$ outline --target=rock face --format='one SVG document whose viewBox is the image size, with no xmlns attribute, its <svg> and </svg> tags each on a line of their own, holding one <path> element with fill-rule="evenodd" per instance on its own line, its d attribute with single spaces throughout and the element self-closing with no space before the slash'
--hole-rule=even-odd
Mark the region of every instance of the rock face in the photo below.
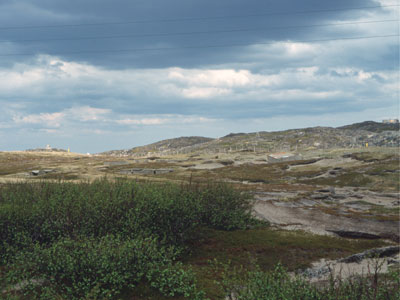
<svg viewBox="0 0 400 300">
<path fill-rule="evenodd" d="M 339 262 L 350 263 L 355 262 L 359 262 L 367 258 L 377 258 L 388 257 L 393 256 L 400 252 L 400 246 L 390 246 L 388 247 L 378 248 L 365 251 L 361 253 L 355 254 L 345 258 L 338 260 Z"/>
<path fill-rule="evenodd" d="M 184 151 L 185 148 L 204 143 L 214 140 L 212 138 L 192 136 L 190 137 L 183 137 L 171 139 L 163 140 L 155 143 L 126 150 L 115 150 L 101 153 L 107 155 L 116 155 L 114 156 L 123 155 L 134 155 L 144 156 L 149 155 L 156 152 L 158 153 L 163 152 L 169 153 L 170 152 Z"/>
<path fill-rule="evenodd" d="M 362 232 L 353 231 L 339 230 L 333 230 L 327 229 L 325 230 L 331 232 L 341 237 L 347 238 L 358 239 L 380 239 L 381 237 L 381 236 L 374 234 Z"/>
<path fill-rule="evenodd" d="M 46 169 L 44 170 L 32 170 L 30 173 L 30 175 L 35 176 L 39 176 L 54 172 L 56 171 L 52 169 Z"/>
<path fill-rule="evenodd" d="M 129 162 L 125 161 L 110 161 L 108 162 L 104 162 L 104 165 L 107 166 L 120 166 L 129 164 Z"/>
<path fill-rule="evenodd" d="M 272 163 L 276 162 L 295 161 L 300 160 L 302 159 L 301 155 L 297 154 L 289 153 L 285 153 L 279 153 L 271 154 L 267 156 L 268 162 Z"/>
<path fill-rule="evenodd" d="M 393 205 L 393 198 L 398 197 L 398 193 L 393 194 L 373 192 L 366 190 L 360 190 L 356 191 L 348 187 L 339 188 L 327 187 L 303 194 L 295 191 L 287 192 L 256 192 L 255 197 L 254 214 L 261 219 L 268 221 L 273 225 L 287 229 L 304 230 L 319 234 L 334 235 L 346 238 L 363 239 L 388 239 L 398 243 L 400 236 L 398 218 L 394 214 L 390 219 L 388 213 L 384 214 L 386 219 L 379 218 L 383 214 L 378 210 L 385 209 L 394 213 L 398 207 L 396 202 Z M 379 209 L 375 212 L 374 216 L 374 209 Z"/>
<path fill-rule="evenodd" d="M 175 171 L 172 169 L 158 169 L 140 168 L 134 168 L 130 169 L 122 170 L 118 173 L 127 175 L 131 174 L 146 175 L 151 175 L 164 174 L 169 173 Z"/>
<path fill-rule="evenodd" d="M 302 275 L 312 282 L 325 281 L 329 280 L 330 276 L 340 276 L 342 279 L 356 275 L 364 275 L 371 274 L 370 272 L 384 273 L 388 271 L 389 265 L 399 264 L 399 258 L 400 246 L 390 246 L 388 247 L 378 248 L 369 250 L 340 259 L 336 260 L 321 260 L 313 263 L 311 268 L 305 270 L 300 274 Z"/>
<path fill-rule="evenodd" d="M 337 128 L 339 129 L 354 130 L 361 130 L 379 133 L 385 131 L 399 131 L 400 127 L 400 123 L 380 123 L 372 121 L 364 121 L 366 122 L 357 123 L 340 127 Z"/>
</svg>

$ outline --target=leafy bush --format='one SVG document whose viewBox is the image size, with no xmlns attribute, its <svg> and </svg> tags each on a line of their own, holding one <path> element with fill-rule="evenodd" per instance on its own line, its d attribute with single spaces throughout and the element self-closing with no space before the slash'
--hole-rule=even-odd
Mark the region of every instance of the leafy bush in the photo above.
<svg viewBox="0 0 400 300">
<path fill-rule="evenodd" d="M 248 197 L 226 186 L 210 186 L 199 190 L 168 184 L 138 184 L 125 180 L 113 182 L 106 180 L 100 180 L 92 183 L 83 183 L 77 184 L 64 182 L 58 183 L 26 183 L 10 184 L 0 189 L 0 254 L 3 262 L 19 249 L 23 249 L 36 242 L 47 245 L 64 238 L 73 238 L 77 236 L 99 237 L 110 234 L 123 235 L 130 238 L 140 236 L 156 236 L 167 244 L 181 245 L 190 239 L 195 238 L 195 234 L 200 226 L 229 230 L 246 227 L 252 220 L 249 212 L 250 202 Z"/>
<path fill-rule="evenodd" d="M 135 191 L 135 203 L 134 208 L 127 212 L 124 218 L 123 225 L 120 229 L 127 235 L 135 235 L 140 234 L 157 236 L 166 243 L 176 245 L 181 245 L 186 241 L 193 238 L 197 229 L 202 225 L 199 216 L 199 203 L 196 194 L 181 188 L 177 186 L 168 184 L 162 185 L 147 184 L 147 185 L 136 186 Z"/>
<path fill-rule="evenodd" d="M 197 287 L 194 273 L 190 270 L 185 270 L 181 262 L 179 262 L 174 265 L 170 264 L 169 263 L 168 267 L 159 268 L 154 268 L 150 273 L 149 279 L 152 287 L 157 289 L 164 295 L 172 297 L 178 295 L 182 295 L 192 300 L 199 300 L 204 299 L 204 292 L 198 291 Z"/>
<path fill-rule="evenodd" d="M 46 182 L 6 184 L 0 187 L 0 264 L 6 267 L 6 275 L 10 286 L 17 285 L 31 297 L 79 299 L 86 298 L 95 299 L 110 298 L 119 293 L 125 287 L 133 288 L 138 282 L 145 280 L 162 293 L 169 296 L 178 294 L 193 299 L 203 299 L 203 294 L 197 291 L 193 273 L 174 262 L 177 255 L 189 240 L 196 239 L 200 228 L 205 227 L 229 230 L 247 227 L 254 222 L 250 214 L 250 202 L 249 197 L 222 185 L 197 188 L 167 184 L 140 184 L 126 180 L 111 181 L 104 179 L 90 183 Z"/>
<path fill-rule="evenodd" d="M 201 299 L 201 293 L 197 292 L 193 274 L 182 269 L 180 265 L 174 265 L 173 261 L 175 254 L 172 248 L 160 247 L 155 239 L 145 239 L 125 240 L 117 236 L 109 235 L 99 239 L 88 238 L 81 240 L 64 239 L 54 243 L 48 249 L 36 245 L 31 253 L 20 253 L 16 258 L 12 266 L 13 271 L 8 274 L 9 283 L 14 284 L 22 282 L 27 283 L 22 289 L 33 298 L 51 298 L 57 295 L 66 299 L 108 299 L 118 295 L 124 287 L 134 288 L 137 283 L 145 279 L 149 280 L 152 286 L 159 289 L 165 295 L 181 294 L 192 298 Z"/>
<path fill-rule="evenodd" d="M 211 185 L 200 192 L 200 204 L 202 223 L 206 224 L 212 228 L 225 230 L 246 229 L 251 224 L 255 223 L 250 213 L 251 205 L 251 199 L 249 195 L 240 193 L 230 188 L 229 186 L 220 184 L 221 185 Z"/>
</svg>

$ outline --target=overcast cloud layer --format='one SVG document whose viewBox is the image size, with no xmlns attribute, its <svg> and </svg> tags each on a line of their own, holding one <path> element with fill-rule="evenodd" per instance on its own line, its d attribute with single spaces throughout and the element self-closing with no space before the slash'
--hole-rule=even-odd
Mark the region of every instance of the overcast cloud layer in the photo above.
<svg viewBox="0 0 400 300">
<path fill-rule="evenodd" d="M 167 138 L 191 135 L 218 137 L 233 132 L 267 131 L 312 126 L 337 126 L 367 120 L 379 120 L 399 117 L 399 7 L 397 1 L 351 0 L 323 1 L 210 0 L 76 1 L 17 0 L 0 2 L 0 150 L 20 150 L 50 145 L 79 152 L 98 152 L 113 149 L 129 148 Z"/>
</svg>

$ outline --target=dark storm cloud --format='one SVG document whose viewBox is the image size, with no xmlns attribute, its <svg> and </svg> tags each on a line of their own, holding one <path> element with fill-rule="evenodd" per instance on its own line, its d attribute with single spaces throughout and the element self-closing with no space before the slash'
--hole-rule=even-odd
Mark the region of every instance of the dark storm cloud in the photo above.
<svg viewBox="0 0 400 300">
<path fill-rule="evenodd" d="M 6 29 L 0 30 L 0 41 L 15 41 L 8 44 L 1 43 L 0 50 L 4 54 L 43 54 L 56 55 L 71 61 L 82 61 L 109 68 L 154 67 L 160 68 L 173 66 L 188 67 L 229 63 L 237 61 L 244 48 L 212 48 L 125 52 L 105 52 L 126 49 L 192 47 L 231 44 L 249 44 L 272 41 L 286 40 L 313 39 L 351 35 L 354 30 L 350 29 L 345 32 L 328 30 L 321 27 L 309 28 L 272 29 L 277 27 L 304 26 L 314 24 L 324 24 L 339 20 L 343 21 L 356 19 L 367 14 L 372 9 L 356 10 L 336 10 L 334 9 L 374 6 L 379 5 L 374 0 L 350 0 L 324 1 L 308 0 L 302 1 L 228 0 L 214 1 L 208 0 L 184 1 L 180 0 L 112 1 L 99 0 L 85 1 L 3 1 L 0 5 L 1 28 L 27 26 L 23 28 Z M 55 27 L 28 27 L 35 26 L 142 21 L 152 22 L 126 24 Z M 125 36 L 130 34 L 135 37 L 101 39 L 61 40 L 48 41 L 50 39 L 68 39 L 105 36 Z M 12 61 L 26 61 L 30 56 L 9 56 L 0 58 L 3 65 Z M 157 36 L 142 36 L 146 35 L 217 31 L 230 31 L 234 32 Z M 262 29 L 257 31 L 233 31 L 243 29 Z M 86 51 L 106 51 L 101 53 L 83 53 Z M 317 13 L 299 13 L 307 11 L 320 11 Z M 217 18 L 222 16 L 237 16 L 230 18 Z M 42 40 L 28 42 L 19 40 Z M 76 54 L 66 54 L 72 52 Z"/>
</svg>

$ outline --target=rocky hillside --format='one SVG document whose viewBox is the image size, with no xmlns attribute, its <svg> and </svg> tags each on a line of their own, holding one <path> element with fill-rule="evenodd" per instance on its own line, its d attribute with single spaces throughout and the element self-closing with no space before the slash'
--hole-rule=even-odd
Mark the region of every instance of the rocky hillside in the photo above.
<svg viewBox="0 0 400 300">
<path fill-rule="evenodd" d="M 30 149 L 24 150 L 27 152 L 68 152 L 68 150 L 56 148 L 36 148 L 34 149 Z"/>
<path fill-rule="evenodd" d="M 338 129 L 357 130 L 362 130 L 379 133 L 379 132 L 388 131 L 398 131 L 400 127 L 400 123 L 380 123 L 372 121 L 364 121 L 366 122 L 357 123 L 340 127 L 338 127 Z"/>
<path fill-rule="evenodd" d="M 164 140 L 155 143 L 126 150 L 114 150 L 102 153 L 108 155 L 117 155 L 126 154 L 124 155 L 145 154 L 169 151 L 175 151 L 184 148 L 202 144 L 213 140 L 212 138 L 193 136 L 189 137 L 182 137 Z"/>
<path fill-rule="evenodd" d="M 274 132 L 236 133 L 232 133 L 221 138 L 215 139 L 200 137 L 183 137 L 174 139 L 164 140 L 156 143 L 127 150 L 122 150 L 110 151 L 102 154 L 115 155 L 132 155 L 145 156 L 151 155 L 158 156 L 176 154 L 203 153 L 214 153 L 238 151 L 269 152 L 292 151 L 299 151 L 313 149 L 352 148 L 369 146 L 399 147 L 400 143 L 400 133 L 398 129 L 398 124 L 387 124 L 369 121 L 336 128 L 326 127 L 315 127 Z"/>
</svg>

